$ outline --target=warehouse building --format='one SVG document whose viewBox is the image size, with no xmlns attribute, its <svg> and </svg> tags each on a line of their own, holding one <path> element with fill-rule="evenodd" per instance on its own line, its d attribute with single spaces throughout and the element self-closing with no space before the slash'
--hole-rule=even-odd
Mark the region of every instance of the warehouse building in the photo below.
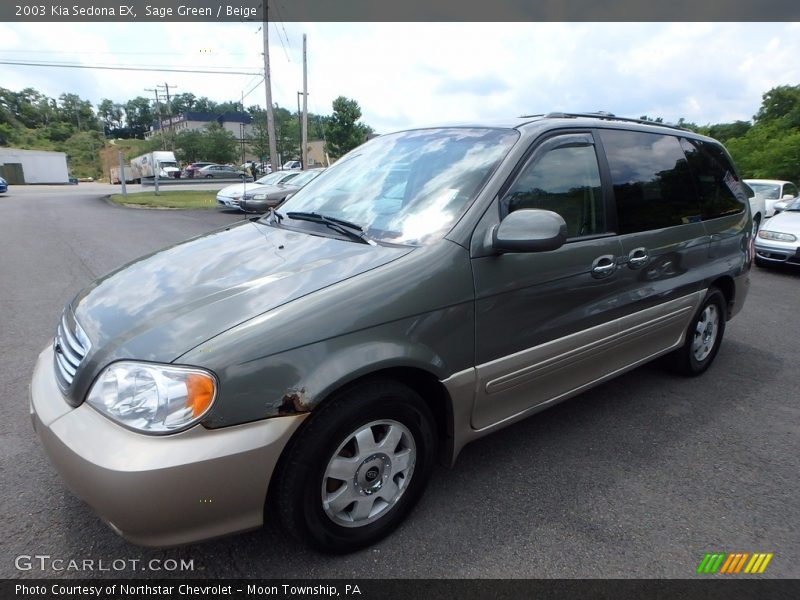
<svg viewBox="0 0 800 600">
<path fill-rule="evenodd" d="M 8 148 L 0 148 L 0 174 L 10 185 L 33 184 L 69 184 L 69 179 L 66 154 L 62 152 L 57 152 L 37 150 L 28 150 Z"/>
</svg>

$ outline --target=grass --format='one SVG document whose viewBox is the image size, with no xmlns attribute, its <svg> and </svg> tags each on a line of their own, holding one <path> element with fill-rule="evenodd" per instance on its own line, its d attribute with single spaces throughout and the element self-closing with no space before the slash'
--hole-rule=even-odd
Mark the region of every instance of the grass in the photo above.
<svg viewBox="0 0 800 600">
<path fill-rule="evenodd" d="M 134 206 L 142 208 L 200 209 L 210 209 L 216 207 L 216 191 L 161 191 L 157 197 L 154 191 L 147 192 L 129 193 L 125 199 L 121 194 L 115 194 L 110 197 L 111 201 L 122 206 Z"/>
</svg>

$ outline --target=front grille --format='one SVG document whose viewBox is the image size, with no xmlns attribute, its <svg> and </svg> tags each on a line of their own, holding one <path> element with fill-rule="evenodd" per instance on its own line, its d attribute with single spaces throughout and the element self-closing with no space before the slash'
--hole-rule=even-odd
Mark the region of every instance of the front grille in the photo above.
<svg viewBox="0 0 800 600">
<path fill-rule="evenodd" d="M 91 345 L 86 334 L 74 318 L 68 318 L 68 312 L 66 309 L 58 327 L 56 336 L 54 340 L 54 356 L 55 370 L 60 387 L 65 390 L 70 386 L 83 359 L 90 349 Z"/>
</svg>

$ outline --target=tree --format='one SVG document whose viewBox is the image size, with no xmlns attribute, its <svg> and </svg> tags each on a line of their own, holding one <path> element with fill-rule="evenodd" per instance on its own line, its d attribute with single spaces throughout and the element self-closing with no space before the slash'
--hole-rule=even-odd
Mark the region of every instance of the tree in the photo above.
<svg viewBox="0 0 800 600">
<path fill-rule="evenodd" d="M 206 155 L 208 160 L 212 160 L 218 163 L 225 163 L 232 162 L 236 159 L 237 153 L 237 140 L 233 133 L 214 122 L 208 125 L 205 134 L 206 138 Z"/>
<path fill-rule="evenodd" d="M 206 158 L 205 154 L 207 145 L 204 132 L 195 130 L 185 130 L 178 133 L 175 139 L 177 159 L 184 162 L 196 162 Z"/>
<path fill-rule="evenodd" d="M 249 109 L 252 119 L 252 133 L 248 138 L 247 142 L 252 153 L 256 154 L 260 160 L 267 160 L 270 151 L 266 112 L 258 107 L 252 107 Z"/>
<path fill-rule="evenodd" d="M 327 137 L 326 149 L 335 159 L 363 143 L 367 135 L 372 132 L 371 128 L 358 122 L 362 114 L 357 101 L 340 96 L 332 102 L 333 113 L 329 118 L 326 129 Z"/>
<path fill-rule="evenodd" d="M 91 103 L 87 100 L 82 100 L 77 94 L 65 93 L 59 96 L 59 104 L 58 102 L 59 116 L 61 121 L 70 123 L 75 125 L 78 130 L 85 131 L 95 131 L 97 128 L 97 120 Z"/>
<path fill-rule="evenodd" d="M 124 106 L 128 137 L 144 139 L 144 134 L 149 131 L 155 120 L 149 99 L 140 96 L 128 101 Z"/>
<path fill-rule="evenodd" d="M 762 95 L 762 105 L 758 112 L 754 117 L 756 123 L 765 123 L 781 119 L 787 127 L 800 127 L 800 85 L 796 86 L 783 85 L 771 89 Z"/>
<path fill-rule="evenodd" d="M 124 107 L 120 104 L 112 102 L 110 99 L 103 99 L 98 105 L 98 109 L 97 113 L 102 124 L 106 137 L 119 137 L 123 129 L 124 111 Z"/>
<path fill-rule="evenodd" d="M 173 114 L 176 115 L 182 114 L 193 110 L 197 102 L 197 99 L 193 93 L 181 93 L 173 96 L 171 100 L 171 106 Z"/>
</svg>

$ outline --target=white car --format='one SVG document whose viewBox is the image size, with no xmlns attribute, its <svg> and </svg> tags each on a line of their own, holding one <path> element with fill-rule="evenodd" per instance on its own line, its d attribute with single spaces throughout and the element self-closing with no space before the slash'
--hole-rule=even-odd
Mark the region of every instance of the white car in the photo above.
<svg viewBox="0 0 800 600">
<path fill-rule="evenodd" d="M 742 180 L 753 189 L 758 194 L 764 197 L 766 210 L 765 216 L 768 218 L 773 216 L 775 213 L 774 204 L 782 200 L 791 200 L 798 197 L 798 187 L 793 183 L 788 181 L 764 179 L 747 179 Z"/>
<path fill-rule="evenodd" d="M 264 176 L 252 183 L 233 184 L 224 188 L 217 193 L 216 199 L 218 208 L 230 208 L 239 209 L 242 198 L 249 199 L 265 185 L 273 185 L 285 182 L 299 175 L 303 171 L 291 171 L 289 172 L 281 171 Z"/>
<path fill-rule="evenodd" d="M 756 191 L 745 183 L 743 185 L 749 201 L 753 220 L 753 228 L 754 232 L 758 230 L 766 217 L 766 202 L 764 196 Z"/>
<path fill-rule="evenodd" d="M 762 267 L 782 263 L 800 264 L 800 198 L 787 205 L 786 209 L 769 220 L 758 233 L 755 242 L 755 261 L 757 265 Z"/>
</svg>

